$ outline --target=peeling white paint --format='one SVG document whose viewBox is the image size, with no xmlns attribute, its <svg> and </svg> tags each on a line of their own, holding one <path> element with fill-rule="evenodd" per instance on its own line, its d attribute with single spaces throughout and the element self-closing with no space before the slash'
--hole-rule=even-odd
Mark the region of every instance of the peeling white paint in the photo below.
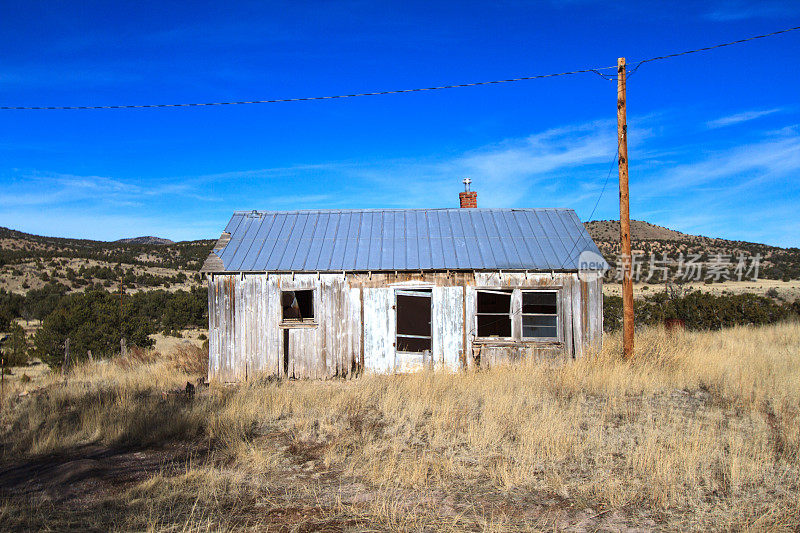
<svg viewBox="0 0 800 533">
<path fill-rule="evenodd" d="M 245 380 L 261 375 L 285 375 L 300 378 L 326 378 L 349 375 L 363 363 L 363 370 L 370 372 L 408 371 L 423 367 L 421 354 L 397 353 L 395 347 L 396 316 L 394 291 L 401 288 L 431 288 L 432 358 L 435 367 L 454 370 L 474 364 L 473 357 L 480 352 L 482 366 L 530 357 L 555 356 L 580 357 L 594 347 L 599 347 L 602 337 L 602 279 L 579 280 L 576 273 L 472 272 L 457 275 L 440 273 L 388 274 L 281 274 L 249 273 L 243 276 L 236 274 L 213 274 L 208 277 L 209 299 L 209 378 L 227 382 Z M 475 338 L 476 291 L 480 288 L 501 288 L 513 288 L 512 300 L 518 308 L 520 303 L 519 289 L 540 288 L 559 291 L 559 343 L 514 342 L 510 343 Z M 314 289 L 314 326 L 289 327 L 289 368 L 284 369 L 284 328 L 281 324 L 280 290 Z"/>
</svg>

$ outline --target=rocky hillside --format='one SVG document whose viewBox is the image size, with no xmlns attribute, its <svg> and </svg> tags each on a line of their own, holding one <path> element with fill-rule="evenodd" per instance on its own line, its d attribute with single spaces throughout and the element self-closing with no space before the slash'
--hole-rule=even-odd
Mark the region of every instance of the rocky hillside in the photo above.
<svg viewBox="0 0 800 533">
<path fill-rule="evenodd" d="M 632 239 L 646 241 L 658 240 L 671 241 L 677 241 L 690 239 L 695 236 L 686 234 L 660 226 L 655 225 L 644 221 L 632 220 L 631 226 Z M 592 221 L 584 224 L 592 237 L 596 242 L 601 241 L 607 241 L 612 242 L 619 239 L 619 221 L 615 220 L 610 220 L 606 221 Z"/>
<path fill-rule="evenodd" d="M 763 244 L 706 237 L 686 234 L 642 221 L 633 220 L 631 224 L 632 250 L 634 255 L 641 254 L 647 263 L 651 253 L 660 258 L 665 252 L 668 258 L 676 260 L 681 253 L 686 257 L 692 254 L 700 256 L 698 262 L 708 265 L 718 253 L 735 264 L 741 253 L 749 258 L 759 254 L 761 258 L 759 278 L 770 279 L 795 280 L 800 278 L 800 248 L 782 248 Z M 610 263 L 614 264 L 619 251 L 619 220 L 593 221 L 584 224 L 603 254 Z M 643 265 L 643 270 L 647 271 L 647 265 Z"/>
<path fill-rule="evenodd" d="M 117 289 L 121 280 L 127 290 L 154 288 L 188 288 L 201 282 L 197 272 L 215 241 L 207 240 L 176 242 L 156 237 L 140 237 L 112 242 L 38 236 L 0 227 L 0 288 L 20 293 L 39 288 L 51 282 L 61 283 L 76 291 L 89 284 L 99 283 L 110 289 Z"/>
</svg>

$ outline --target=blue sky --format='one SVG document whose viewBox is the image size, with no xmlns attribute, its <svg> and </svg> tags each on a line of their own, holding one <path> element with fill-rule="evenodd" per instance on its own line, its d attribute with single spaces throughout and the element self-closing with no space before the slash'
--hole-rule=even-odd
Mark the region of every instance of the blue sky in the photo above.
<svg viewBox="0 0 800 533">
<path fill-rule="evenodd" d="M 109 240 L 146 233 L 179 239 L 216 238 L 233 210 L 394 207 L 455 207 L 463 176 L 471 176 L 480 207 L 571 207 L 587 220 L 600 194 L 616 152 L 616 85 L 591 73 L 573 76 L 463 89 L 327 101 L 199 108 L 73 111 L 0 111 L 0 225 L 33 233 Z M 0 19 L 0 105 L 95 105 L 216 101 L 324 95 L 490 80 L 612 65 L 623 55 L 627 62 L 800 25 L 800 2 L 763 0 L 758 2 L 567 2 L 365 2 L 108 3 L 4 2 Z M 628 82 L 631 216 L 690 233 L 800 247 L 800 76 L 800 31 L 702 54 L 645 64 Z M 593 219 L 618 218 L 617 174 L 614 168 Z"/>
</svg>

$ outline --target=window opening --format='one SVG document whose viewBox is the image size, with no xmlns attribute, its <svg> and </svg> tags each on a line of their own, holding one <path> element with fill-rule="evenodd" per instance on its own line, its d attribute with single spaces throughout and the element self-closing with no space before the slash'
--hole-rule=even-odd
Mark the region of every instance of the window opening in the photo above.
<svg viewBox="0 0 800 533">
<path fill-rule="evenodd" d="M 313 298 L 313 290 L 298 290 L 294 291 L 281 291 L 282 319 L 285 322 L 295 322 L 310 321 L 314 319 Z"/>
<path fill-rule="evenodd" d="M 512 290 L 477 290 L 477 311 L 476 315 L 477 323 L 477 337 L 512 337 L 511 314 L 511 302 Z"/>
</svg>

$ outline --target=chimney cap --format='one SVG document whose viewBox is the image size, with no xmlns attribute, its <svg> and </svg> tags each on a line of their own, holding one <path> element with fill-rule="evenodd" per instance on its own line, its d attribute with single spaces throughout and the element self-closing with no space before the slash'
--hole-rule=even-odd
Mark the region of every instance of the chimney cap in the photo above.
<svg viewBox="0 0 800 533">
<path fill-rule="evenodd" d="M 470 185 L 472 181 L 469 177 L 465 177 L 462 181 L 463 184 L 464 182 L 465 188 L 465 192 L 469 192 L 470 190 Z"/>
</svg>

